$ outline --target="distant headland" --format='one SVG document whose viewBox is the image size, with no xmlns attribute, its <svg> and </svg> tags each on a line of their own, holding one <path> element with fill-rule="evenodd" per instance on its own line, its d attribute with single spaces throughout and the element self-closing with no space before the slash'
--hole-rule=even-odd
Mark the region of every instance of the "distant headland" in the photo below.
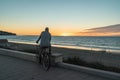
<svg viewBox="0 0 120 80">
<path fill-rule="evenodd" d="M 5 31 L 0 31 L 0 35 L 16 35 L 16 33 L 13 33 Z"/>
</svg>

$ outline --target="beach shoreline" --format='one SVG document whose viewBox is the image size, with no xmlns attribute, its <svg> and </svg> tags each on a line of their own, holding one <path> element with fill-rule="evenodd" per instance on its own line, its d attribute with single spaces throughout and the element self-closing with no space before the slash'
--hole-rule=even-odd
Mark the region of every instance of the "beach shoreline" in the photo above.
<svg viewBox="0 0 120 80">
<path fill-rule="evenodd" d="M 71 49 L 86 50 L 97 51 L 104 51 L 108 53 L 111 53 L 120 54 L 120 50 L 119 49 L 105 48 L 96 47 L 84 46 L 72 46 L 68 45 L 70 46 L 66 45 L 68 46 L 64 45 L 52 44 L 52 47 L 64 48 Z M 38 44 L 30 42 L 26 42 L 12 41 L 8 41 L 11 43 L 15 43 L 19 44 L 17 43 L 21 44 L 34 45 L 38 45 Z"/>
</svg>

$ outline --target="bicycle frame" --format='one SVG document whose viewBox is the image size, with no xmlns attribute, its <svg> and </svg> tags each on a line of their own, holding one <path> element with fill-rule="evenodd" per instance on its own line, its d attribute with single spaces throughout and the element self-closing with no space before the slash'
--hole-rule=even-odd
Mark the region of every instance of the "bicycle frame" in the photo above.
<svg viewBox="0 0 120 80">
<path fill-rule="evenodd" d="M 47 71 L 47 69 L 48 71 L 51 65 L 51 58 L 50 60 L 51 56 L 51 53 L 49 49 L 49 47 L 42 47 L 44 48 L 39 48 L 38 52 L 39 52 L 38 56 L 38 60 L 40 64 L 42 64 L 43 69 Z"/>
</svg>

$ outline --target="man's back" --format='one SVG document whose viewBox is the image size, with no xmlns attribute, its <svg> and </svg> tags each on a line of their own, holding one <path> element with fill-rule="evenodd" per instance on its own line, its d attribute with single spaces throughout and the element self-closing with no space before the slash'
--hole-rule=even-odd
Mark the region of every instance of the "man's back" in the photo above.
<svg viewBox="0 0 120 80">
<path fill-rule="evenodd" d="M 40 46 L 43 47 L 48 47 L 52 45 L 50 43 L 51 39 L 51 35 L 48 31 L 44 31 L 41 33 L 41 37 Z"/>
</svg>

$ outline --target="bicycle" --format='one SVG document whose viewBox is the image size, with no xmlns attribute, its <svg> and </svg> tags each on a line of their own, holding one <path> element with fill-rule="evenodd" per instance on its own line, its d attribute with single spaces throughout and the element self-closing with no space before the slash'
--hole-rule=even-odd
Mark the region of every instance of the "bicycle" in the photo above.
<svg viewBox="0 0 120 80">
<path fill-rule="evenodd" d="M 50 69 L 51 65 L 51 53 L 48 47 L 42 47 L 44 48 L 39 48 L 38 51 L 38 55 L 36 56 L 37 58 L 37 62 L 41 64 L 43 69 L 47 71 Z"/>
</svg>

